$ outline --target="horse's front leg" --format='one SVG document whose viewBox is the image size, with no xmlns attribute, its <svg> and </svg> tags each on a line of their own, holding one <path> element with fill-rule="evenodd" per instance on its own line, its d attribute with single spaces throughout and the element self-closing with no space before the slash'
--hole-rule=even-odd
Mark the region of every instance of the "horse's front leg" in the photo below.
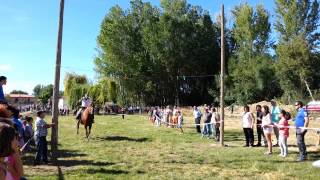
<svg viewBox="0 0 320 180">
<path fill-rule="evenodd" d="M 88 137 L 91 133 L 91 131 L 92 125 L 90 125 L 89 128 L 89 132 Z"/>
<path fill-rule="evenodd" d="M 78 120 L 77 123 L 77 134 L 79 134 L 79 128 L 80 120 Z"/>
<path fill-rule="evenodd" d="M 88 126 L 85 126 L 86 136 L 87 139 L 89 135 L 88 129 Z"/>
</svg>

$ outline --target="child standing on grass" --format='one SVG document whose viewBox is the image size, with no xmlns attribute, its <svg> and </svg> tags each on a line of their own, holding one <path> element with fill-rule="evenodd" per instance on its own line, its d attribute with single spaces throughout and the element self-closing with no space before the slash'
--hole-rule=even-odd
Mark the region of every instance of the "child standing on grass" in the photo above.
<svg viewBox="0 0 320 180">
<path fill-rule="evenodd" d="M 47 154 L 47 142 L 46 137 L 48 132 L 47 130 L 48 128 L 52 128 L 55 125 L 53 124 L 47 124 L 45 120 L 44 121 L 45 115 L 46 114 L 42 111 L 38 111 L 37 114 L 37 118 L 35 123 L 36 125 L 35 137 L 36 141 L 36 148 L 37 150 L 34 162 L 34 165 L 39 165 L 41 160 L 41 158 L 44 163 L 48 163 Z"/>
<path fill-rule="evenodd" d="M 285 158 L 288 154 L 287 137 L 288 139 L 289 133 L 289 128 L 288 128 L 285 126 L 289 126 L 287 117 L 288 118 L 289 118 L 286 111 L 282 110 L 281 109 L 280 118 L 281 118 L 278 124 L 277 125 L 279 129 L 279 145 L 281 153 L 278 155 Z"/>
<path fill-rule="evenodd" d="M 179 128 L 181 132 L 182 134 L 183 132 L 182 126 L 183 122 L 183 118 L 182 113 L 179 109 L 178 114 L 178 121 L 177 128 Z"/>
<path fill-rule="evenodd" d="M 32 142 L 31 143 L 32 139 L 33 135 L 34 135 L 33 128 L 33 118 L 28 116 L 26 116 L 25 119 L 26 124 L 25 125 L 24 136 L 24 140 L 27 144 L 25 148 L 26 151 L 29 151 L 30 149 L 30 145 Z"/>
</svg>

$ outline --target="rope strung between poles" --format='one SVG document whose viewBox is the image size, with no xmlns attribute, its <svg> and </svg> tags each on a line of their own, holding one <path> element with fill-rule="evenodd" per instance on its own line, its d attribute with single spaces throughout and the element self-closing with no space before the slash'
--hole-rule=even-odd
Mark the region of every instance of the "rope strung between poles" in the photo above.
<svg viewBox="0 0 320 180">
<path fill-rule="evenodd" d="M 266 125 L 269 127 L 285 128 L 294 129 L 298 129 L 311 130 L 320 131 L 320 128 L 309 128 L 301 127 L 291 126 L 287 126 L 271 125 Z M 196 124 L 198 123 L 184 123 L 181 125 L 186 126 L 196 126 L 198 125 L 203 126 L 211 124 L 219 124 L 223 121 L 219 121 L 219 122 L 202 123 Z M 169 125 L 179 125 L 177 124 L 176 124 L 164 121 L 159 117 L 156 115 L 155 114 L 156 119 L 160 121 L 158 122 L 162 122 Z M 257 125 L 260 126 L 262 125 Z"/>
</svg>

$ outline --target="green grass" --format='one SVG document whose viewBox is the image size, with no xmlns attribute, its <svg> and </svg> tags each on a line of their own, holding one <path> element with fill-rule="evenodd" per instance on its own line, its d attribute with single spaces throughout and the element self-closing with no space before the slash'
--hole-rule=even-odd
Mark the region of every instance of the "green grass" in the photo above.
<svg viewBox="0 0 320 180">
<path fill-rule="evenodd" d="M 320 176 L 320 170 L 312 167 L 312 161 L 300 163 L 295 162 L 296 156 L 296 152 L 291 151 L 289 157 L 285 159 L 278 157 L 278 148 L 275 149 L 274 155 L 270 156 L 262 155 L 266 150 L 263 148 L 245 148 L 240 146 L 243 145 L 243 135 L 240 128 L 234 127 L 226 127 L 226 143 L 230 146 L 222 148 L 211 139 L 201 139 L 199 135 L 195 133 L 195 128 L 186 128 L 184 135 L 175 129 L 162 127 L 158 128 L 151 125 L 145 116 L 127 116 L 123 121 L 120 116 L 96 116 L 95 122 L 89 142 L 84 138 L 84 133 L 83 126 L 80 130 L 80 134 L 76 135 L 74 118 L 70 117 L 64 117 L 60 118 L 59 130 L 60 156 L 58 165 L 40 166 L 35 167 L 31 166 L 32 162 L 33 154 L 26 154 L 24 159 L 26 178 L 33 179 L 149 179 L 264 179 L 318 179 Z M 320 155 L 315 152 L 311 152 L 309 158 L 312 160 L 320 159 Z"/>
</svg>

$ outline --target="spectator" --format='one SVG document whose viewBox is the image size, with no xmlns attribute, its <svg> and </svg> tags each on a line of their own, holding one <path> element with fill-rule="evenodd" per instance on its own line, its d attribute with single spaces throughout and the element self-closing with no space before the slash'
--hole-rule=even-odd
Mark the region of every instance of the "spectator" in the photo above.
<svg viewBox="0 0 320 180">
<path fill-rule="evenodd" d="M 206 107 L 205 109 L 205 113 L 204 118 L 205 116 L 204 124 L 205 122 L 202 133 L 202 137 L 207 136 L 209 139 L 212 134 L 211 125 L 212 124 L 208 124 L 211 123 L 212 114 L 209 109 L 209 107 Z"/>
<path fill-rule="evenodd" d="M 216 112 L 216 108 L 212 107 L 212 115 L 211 122 L 213 123 L 212 126 L 213 127 L 216 141 L 220 141 L 220 116 L 218 112 Z"/>
<path fill-rule="evenodd" d="M 256 126 L 258 138 L 258 144 L 257 142 L 256 146 L 259 147 L 262 145 L 261 142 L 261 137 L 263 137 L 264 143 L 265 146 L 267 144 L 266 139 L 264 135 L 263 129 L 262 126 L 262 122 L 263 114 L 261 108 L 262 108 L 261 105 L 257 105 L 256 108 L 256 114 L 257 122 Z"/>
<path fill-rule="evenodd" d="M 194 109 L 193 114 L 195 119 L 196 129 L 197 133 L 201 133 L 201 128 L 200 126 L 202 114 L 199 109 L 198 107 L 194 106 Z"/>
<path fill-rule="evenodd" d="M 183 116 L 181 111 L 179 109 L 178 114 L 178 123 L 177 128 L 179 128 L 181 132 L 182 134 L 183 132 L 182 126 L 183 124 Z"/>
<path fill-rule="evenodd" d="M 13 127 L 12 121 L 8 120 L 10 118 L 11 114 L 9 110 L 7 105 L 0 105 L 0 179 L 11 179 L 16 180 L 22 179 L 23 173 L 23 167 L 20 155 L 19 144 L 18 140 L 19 136 L 18 134 Z"/>
<path fill-rule="evenodd" d="M 44 119 L 45 118 L 45 114 L 44 111 L 39 111 L 38 113 L 37 111 L 36 128 L 35 135 L 37 150 L 35 158 L 34 163 L 35 166 L 40 164 L 41 158 L 43 162 L 47 164 L 48 163 L 47 152 L 47 142 L 46 138 L 47 134 L 47 129 L 50 128 L 54 126 L 54 124 L 47 124 Z"/>
<path fill-rule="evenodd" d="M 20 119 L 19 121 L 20 114 L 19 110 L 14 107 L 9 107 L 9 108 L 13 113 L 13 124 L 19 134 L 19 145 L 21 148 L 24 144 L 24 132 L 23 125 L 21 121 Z"/>
<path fill-rule="evenodd" d="M 272 123 L 276 123 L 275 124 L 279 123 L 280 119 L 279 114 L 280 116 L 281 109 L 277 106 L 276 101 L 277 100 L 272 99 L 271 102 L 271 107 L 272 105 L 271 112 Z M 277 142 L 274 146 L 273 144 L 274 147 L 278 146 L 279 142 L 279 130 L 275 125 L 273 128 L 275 136 L 276 136 Z"/>
<path fill-rule="evenodd" d="M 28 143 L 25 148 L 26 148 L 26 151 L 29 151 L 30 149 L 30 144 L 31 142 L 29 141 L 32 141 L 34 132 L 33 131 L 33 118 L 31 117 L 27 117 L 29 116 L 25 117 L 26 124 L 25 127 L 24 140 L 27 144 Z"/>
<path fill-rule="evenodd" d="M 244 112 L 242 117 L 242 121 L 243 129 L 245 135 L 246 143 L 244 147 L 253 147 L 254 145 L 254 136 L 253 132 L 254 118 L 253 114 L 250 111 L 249 105 L 244 107 Z"/>
<path fill-rule="evenodd" d="M 272 153 L 272 141 L 271 137 L 273 129 L 272 126 L 272 122 L 270 113 L 269 108 L 269 107 L 265 105 L 264 107 L 263 105 L 262 112 L 263 112 L 262 125 L 265 136 L 267 140 L 268 148 L 268 152 L 264 153 L 267 155 L 271 155 Z"/>
<path fill-rule="evenodd" d="M 0 102 L 6 102 L 5 95 L 4 97 L 3 85 L 6 85 L 7 81 L 7 78 L 4 76 L 0 76 Z"/>
<path fill-rule="evenodd" d="M 4 96 L 3 87 L 2 86 L 7 84 L 7 77 L 3 76 L 0 76 L 0 102 L 5 103 L 7 102 Z"/>
<path fill-rule="evenodd" d="M 309 124 L 309 120 L 307 112 L 303 107 L 303 103 L 301 101 L 297 101 L 295 104 L 295 107 L 298 112 L 297 112 L 295 120 L 296 132 L 297 144 L 299 148 L 299 156 L 297 160 L 298 162 L 305 161 L 307 158 L 307 152 L 305 143 L 304 139 L 306 132 L 307 134 L 307 129 L 304 128 L 307 128 Z"/>
<path fill-rule="evenodd" d="M 1 122 L 3 123 L 0 123 L 0 172 L 0 179 L 20 179 L 23 175 L 23 168 L 20 156 L 19 148 L 18 135 L 15 131 L 13 127 L 8 124 Z"/>
<path fill-rule="evenodd" d="M 286 119 L 286 116 L 287 112 L 283 110 L 282 110 L 280 114 L 280 118 L 279 124 L 277 124 L 279 131 L 279 145 L 281 152 L 278 156 L 285 157 L 289 154 L 288 153 L 287 139 L 289 135 L 289 128 L 285 127 L 290 125 L 288 123 L 288 119 Z"/>
</svg>

